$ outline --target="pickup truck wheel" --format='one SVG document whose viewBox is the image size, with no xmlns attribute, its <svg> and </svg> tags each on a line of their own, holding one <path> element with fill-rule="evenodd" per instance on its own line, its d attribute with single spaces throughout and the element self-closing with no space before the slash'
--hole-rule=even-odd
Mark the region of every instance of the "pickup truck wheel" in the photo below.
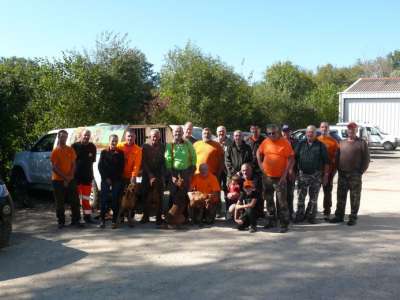
<svg viewBox="0 0 400 300">
<path fill-rule="evenodd" d="M 9 243 L 10 236 L 12 231 L 12 226 L 11 222 L 2 220 L 0 218 L 0 248 L 7 246 Z"/>
<path fill-rule="evenodd" d="M 393 150 L 395 149 L 394 145 L 390 142 L 385 142 L 383 145 L 384 150 L 389 151 Z"/>
<path fill-rule="evenodd" d="M 18 203 L 25 207 L 32 207 L 32 203 L 30 198 L 28 194 L 29 186 L 28 182 L 24 173 L 22 170 L 14 170 L 11 179 L 12 184 L 13 198 Z"/>
</svg>

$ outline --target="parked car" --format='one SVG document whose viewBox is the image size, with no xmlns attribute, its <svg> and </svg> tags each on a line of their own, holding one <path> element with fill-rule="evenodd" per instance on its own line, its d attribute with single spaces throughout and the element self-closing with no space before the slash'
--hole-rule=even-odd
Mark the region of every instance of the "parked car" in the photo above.
<svg viewBox="0 0 400 300">
<path fill-rule="evenodd" d="M 51 130 L 43 136 L 28 150 L 17 153 L 14 159 L 11 179 L 13 191 L 15 194 L 16 201 L 26 202 L 27 197 L 27 192 L 31 189 L 52 190 L 51 177 L 51 172 L 52 168 L 50 160 L 51 153 L 58 143 L 57 136 L 58 130 Z M 92 133 L 91 140 L 97 147 L 97 158 L 95 163 L 93 164 L 94 178 L 92 189 L 91 200 L 92 204 L 96 205 L 101 184 L 101 177 L 98 170 L 98 162 L 101 150 L 108 147 L 109 139 L 110 134 L 117 134 L 120 141 L 124 141 L 125 132 L 129 128 L 133 128 L 136 132 L 136 145 L 141 146 L 147 141 L 150 136 L 150 130 L 156 128 L 160 130 L 161 134 L 161 142 L 167 142 L 172 141 L 172 132 L 171 128 L 165 125 L 112 125 L 103 123 L 92 126 L 65 129 L 68 133 L 67 145 L 70 145 L 79 140 L 81 134 L 85 129 L 89 129 Z"/>
<path fill-rule="evenodd" d="M 357 123 L 361 128 L 365 128 L 368 138 L 368 143 L 369 147 L 383 147 L 383 149 L 388 151 L 395 150 L 400 143 L 400 140 L 398 139 L 394 136 L 390 134 L 382 132 L 378 126 L 367 123 L 365 123 L 359 122 L 361 123 Z M 337 126 L 345 127 L 346 130 L 348 128 L 346 127 L 348 123 L 337 123 Z"/>
<path fill-rule="evenodd" d="M 12 224 L 14 212 L 14 207 L 12 199 L 10 194 L 5 184 L 0 177 L 0 248 L 7 246 L 12 232 Z"/>
<path fill-rule="evenodd" d="M 291 137 L 294 139 L 299 141 L 305 138 L 306 138 L 306 130 L 305 128 L 303 129 L 299 129 L 292 132 Z M 342 138 L 338 135 L 338 131 L 335 129 L 330 129 L 330 130 L 329 134 L 336 140 L 339 142 Z M 321 133 L 317 128 L 317 136 L 321 135 Z"/>
</svg>

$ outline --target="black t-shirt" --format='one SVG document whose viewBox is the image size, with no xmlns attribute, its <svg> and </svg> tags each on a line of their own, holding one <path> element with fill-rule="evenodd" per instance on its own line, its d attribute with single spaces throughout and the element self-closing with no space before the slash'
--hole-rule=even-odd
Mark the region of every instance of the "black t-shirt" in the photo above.
<svg viewBox="0 0 400 300">
<path fill-rule="evenodd" d="M 242 190 L 241 192 L 239 201 L 243 203 L 244 204 L 250 204 L 253 199 L 256 199 L 256 203 L 258 201 L 260 194 L 259 196 L 259 191 L 255 190 L 248 194 L 247 195 L 246 191 Z"/>
<path fill-rule="evenodd" d="M 93 143 L 83 144 L 80 142 L 75 142 L 72 146 L 76 153 L 77 157 L 76 161 L 75 178 L 78 184 L 82 184 L 89 185 L 91 184 L 94 177 L 93 174 L 93 164 L 96 160 L 96 154 L 97 150 L 95 145 Z"/>
</svg>

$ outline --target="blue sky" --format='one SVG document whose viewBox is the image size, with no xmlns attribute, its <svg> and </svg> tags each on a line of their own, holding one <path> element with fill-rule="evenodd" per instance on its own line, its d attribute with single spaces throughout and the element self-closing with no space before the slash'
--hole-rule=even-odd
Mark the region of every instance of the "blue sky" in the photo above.
<svg viewBox="0 0 400 300">
<path fill-rule="evenodd" d="M 165 54 L 175 47 L 182 47 L 190 40 L 206 53 L 219 57 L 238 72 L 246 76 L 254 71 L 254 79 L 260 79 L 266 67 L 278 61 L 289 60 L 307 69 L 315 70 L 318 65 L 330 63 L 336 66 L 347 66 L 352 64 L 358 59 L 372 59 L 400 48 L 400 1 L 328 1 L 268 1 L 211 0 L 193 1 L 152 0 L 144 1 L 45 0 L 30 1 L 14 0 L 0 0 L 0 56 L 47 57 L 59 57 L 62 50 L 78 50 L 93 48 L 96 39 L 102 31 L 111 31 L 122 34 L 127 33 L 132 46 L 144 52 L 150 62 L 154 64 L 154 70 L 158 71 L 163 63 Z"/>
</svg>

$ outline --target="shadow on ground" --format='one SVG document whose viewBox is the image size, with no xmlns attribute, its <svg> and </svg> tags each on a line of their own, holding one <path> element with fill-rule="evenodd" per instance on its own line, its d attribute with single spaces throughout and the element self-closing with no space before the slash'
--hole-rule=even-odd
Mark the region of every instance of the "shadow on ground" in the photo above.
<svg viewBox="0 0 400 300">
<path fill-rule="evenodd" d="M 74 248 L 67 247 L 58 241 L 53 241 L 35 237 L 31 235 L 19 233 L 14 233 L 10 241 L 11 246 L 0 250 L 0 281 L 13 279 L 25 276 L 29 276 L 54 270 L 73 263 L 87 256 L 87 253 Z M 42 255 L 44 248 L 45 250 L 46 255 Z"/>
</svg>

